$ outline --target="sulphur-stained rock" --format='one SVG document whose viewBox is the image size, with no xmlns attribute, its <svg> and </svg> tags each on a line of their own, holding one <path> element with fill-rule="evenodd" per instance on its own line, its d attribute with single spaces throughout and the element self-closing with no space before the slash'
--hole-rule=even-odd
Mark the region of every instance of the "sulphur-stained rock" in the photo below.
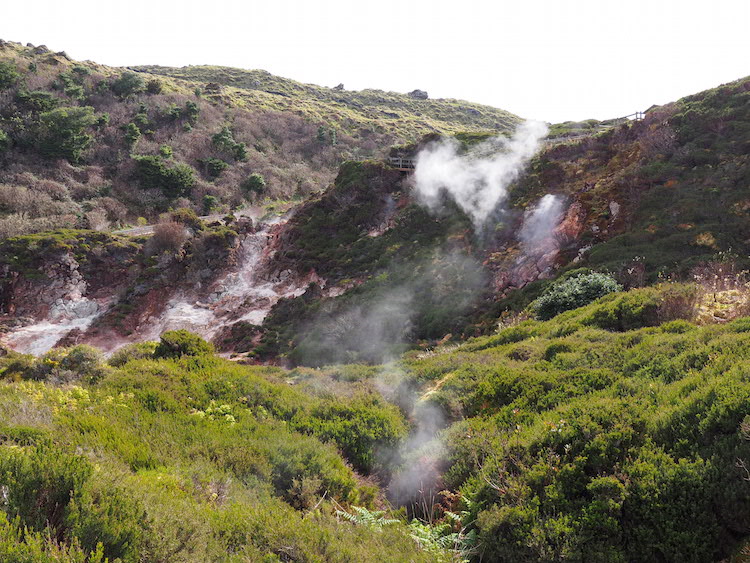
<svg viewBox="0 0 750 563">
<path fill-rule="evenodd" d="M 586 212 L 582 205 L 578 202 L 574 202 L 569 207 L 564 217 L 558 226 L 555 232 L 556 236 L 562 244 L 566 244 L 577 239 L 581 234 L 585 228 Z"/>
</svg>

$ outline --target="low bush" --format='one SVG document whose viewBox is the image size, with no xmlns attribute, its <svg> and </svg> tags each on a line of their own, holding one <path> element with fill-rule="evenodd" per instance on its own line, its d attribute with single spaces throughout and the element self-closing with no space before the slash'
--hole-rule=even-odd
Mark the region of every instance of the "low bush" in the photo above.
<svg viewBox="0 0 750 563">
<path fill-rule="evenodd" d="M 188 232 L 183 224 L 173 221 L 163 221 L 154 226 L 154 233 L 149 242 L 149 251 L 154 254 L 160 254 L 165 252 L 173 254 L 177 254 L 188 239 Z"/>
<path fill-rule="evenodd" d="M 198 356 L 213 353 L 215 347 L 197 335 L 185 330 L 176 330 L 172 331 L 168 331 L 162 334 L 159 342 L 154 351 L 154 357 L 159 358 L 178 358 L 184 356 Z"/>
<path fill-rule="evenodd" d="M 121 367 L 130 361 L 153 357 L 157 344 L 156 342 L 141 342 L 128 345 L 116 351 L 109 357 L 108 362 L 112 367 Z"/>
<path fill-rule="evenodd" d="M 547 320 L 562 312 L 581 307 L 609 293 L 620 291 L 622 288 L 611 276 L 593 271 L 592 273 L 582 274 L 566 279 L 553 285 L 531 304 L 531 308 L 540 320 Z"/>
<path fill-rule="evenodd" d="M 144 91 L 145 87 L 145 82 L 143 78 L 140 74 L 134 72 L 126 71 L 121 74 L 118 78 L 113 81 L 110 87 L 115 94 L 121 98 L 125 98 Z"/>
<path fill-rule="evenodd" d="M 64 158 L 73 163 L 79 162 L 85 150 L 91 146 L 94 137 L 85 131 L 96 123 L 97 118 L 92 107 L 60 107 L 40 114 L 40 130 L 38 142 L 39 151 L 45 156 L 51 158 Z"/>
<path fill-rule="evenodd" d="M 196 182 L 194 171 L 191 167 L 185 164 L 173 164 L 170 168 L 164 161 L 161 156 L 134 156 L 135 166 L 135 178 L 142 187 L 148 189 L 157 188 L 161 190 L 166 197 L 173 198 L 186 197 Z"/>
</svg>

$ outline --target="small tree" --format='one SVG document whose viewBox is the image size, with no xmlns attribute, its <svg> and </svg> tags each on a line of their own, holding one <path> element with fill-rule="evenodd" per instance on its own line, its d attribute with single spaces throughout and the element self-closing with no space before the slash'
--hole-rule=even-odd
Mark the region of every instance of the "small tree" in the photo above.
<svg viewBox="0 0 750 563">
<path fill-rule="evenodd" d="M 204 213 L 208 215 L 217 208 L 219 207 L 219 201 L 216 197 L 212 195 L 206 194 L 203 199 L 203 209 Z"/>
<path fill-rule="evenodd" d="M 191 101 L 187 101 L 184 109 L 182 113 L 187 119 L 189 123 L 194 124 L 196 123 L 200 110 L 196 102 Z"/>
<path fill-rule="evenodd" d="M 205 175 L 207 178 L 212 180 L 218 177 L 229 165 L 228 163 L 222 160 L 217 158 L 210 157 L 203 159 L 199 159 L 199 161 L 203 166 L 205 171 Z"/>
<path fill-rule="evenodd" d="M 234 159 L 240 161 L 246 159 L 248 154 L 246 145 L 235 140 L 229 127 L 225 126 L 220 131 L 212 136 L 212 143 L 219 149 L 231 154 Z"/>
<path fill-rule="evenodd" d="M 248 195 L 253 194 L 259 195 L 265 190 L 266 186 L 266 182 L 263 176 L 257 173 L 253 173 L 243 182 L 241 186 L 245 191 Z"/>
<path fill-rule="evenodd" d="M 0 153 L 4 152 L 10 148 L 11 144 L 11 140 L 7 133 L 0 129 Z"/>
<path fill-rule="evenodd" d="M 126 71 L 121 74 L 119 78 L 114 81 L 111 85 L 111 90 L 121 98 L 126 98 L 137 93 L 144 91 L 145 87 L 145 82 L 141 75 L 134 72 Z"/>
<path fill-rule="evenodd" d="M 83 152 L 93 143 L 93 137 L 84 131 L 97 122 L 97 118 L 92 107 L 60 107 L 44 113 L 40 115 L 41 132 L 39 142 L 39 151 L 45 156 L 53 158 L 65 158 L 71 162 L 75 163 L 79 161 Z"/>
<path fill-rule="evenodd" d="M 159 188 L 167 197 L 174 198 L 187 196 L 196 182 L 194 171 L 190 166 L 183 164 L 176 164 L 169 168 L 160 156 L 133 156 L 136 164 L 135 178 L 144 189 Z"/>
<path fill-rule="evenodd" d="M 128 123 L 125 127 L 125 139 L 128 147 L 132 149 L 140 138 L 141 136 L 141 132 L 138 126 L 134 123 Z"/>
<path fill-rule="evenodd" d="M 161 335 L 160 342 L 154 351 L 154 356 L 158 358 L 178 358 L 184 356 L 196 356 L 214 353 L 214 347 L 199 336 L 186 330 L 175 330 L 166 332 Z"/>
<path fill-rule="evenodd" d="M 20 76 L 16 67 L 11 62 L 0 62 L 0 90 L 4 90 L 9 88 L 16 84 Z"/>
</svg>

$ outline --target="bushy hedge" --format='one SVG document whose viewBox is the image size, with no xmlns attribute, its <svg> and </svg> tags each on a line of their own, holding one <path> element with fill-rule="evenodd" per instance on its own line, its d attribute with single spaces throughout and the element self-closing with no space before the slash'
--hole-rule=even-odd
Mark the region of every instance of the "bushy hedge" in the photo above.
<svg viewBox="0 0 750 563">
<path fill-rule="evenodd" d="M 160 188 L 166 197 L 175 198 L 187 196 L 196 182 L 194 171 L 191 167 L 185 164 L 174 164 L 170 168 L 160 156 L 140 155 L 132 157 L 136 163 L 135 178 L 144 189 Z"/>
<path fill-rule="evenodd" d="M 199 336 L 186 330 L 172 330 L 162 334 L 159 342 L 154 351 L 154 357 L 159 358 L 178 358 L 184 356 L 198 356 L 213 353 L 214 347 Z"/>
<path fill-rule="evenodd" d="M 540 320 L 550 319 L 560 313 L 583 306 L 609 293 L 620 291 L 622 287 L 610 276 L 602 273 L 592 272 L 574 276 L 555 284 L 546 291 L 535 301 L 531 304 L 531 308 Z"/>
</svg>

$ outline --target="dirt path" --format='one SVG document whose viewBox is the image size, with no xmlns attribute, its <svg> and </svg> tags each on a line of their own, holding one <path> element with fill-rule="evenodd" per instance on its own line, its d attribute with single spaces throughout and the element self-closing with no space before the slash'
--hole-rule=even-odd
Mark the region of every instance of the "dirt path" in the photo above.
<svg viewBox="0 0 750 563">
<path fill-rule="evenodd" d="M 142 226 L 134 227 L 112 231 L 113 234 L 132 236 L 139 236 L 152 235 L 154 231 L 155 225 L 146 225 Z M 251 206 L 232 213 L 236 218 L 243 217 L 248 217 L 255 219 L 261 216 L 263 210 L 261 207 Z M 203 221 L 209 223 L 221 220 L 228 215 L 226 213 L 202 216 L 198 217 Z"/>
</svg>

